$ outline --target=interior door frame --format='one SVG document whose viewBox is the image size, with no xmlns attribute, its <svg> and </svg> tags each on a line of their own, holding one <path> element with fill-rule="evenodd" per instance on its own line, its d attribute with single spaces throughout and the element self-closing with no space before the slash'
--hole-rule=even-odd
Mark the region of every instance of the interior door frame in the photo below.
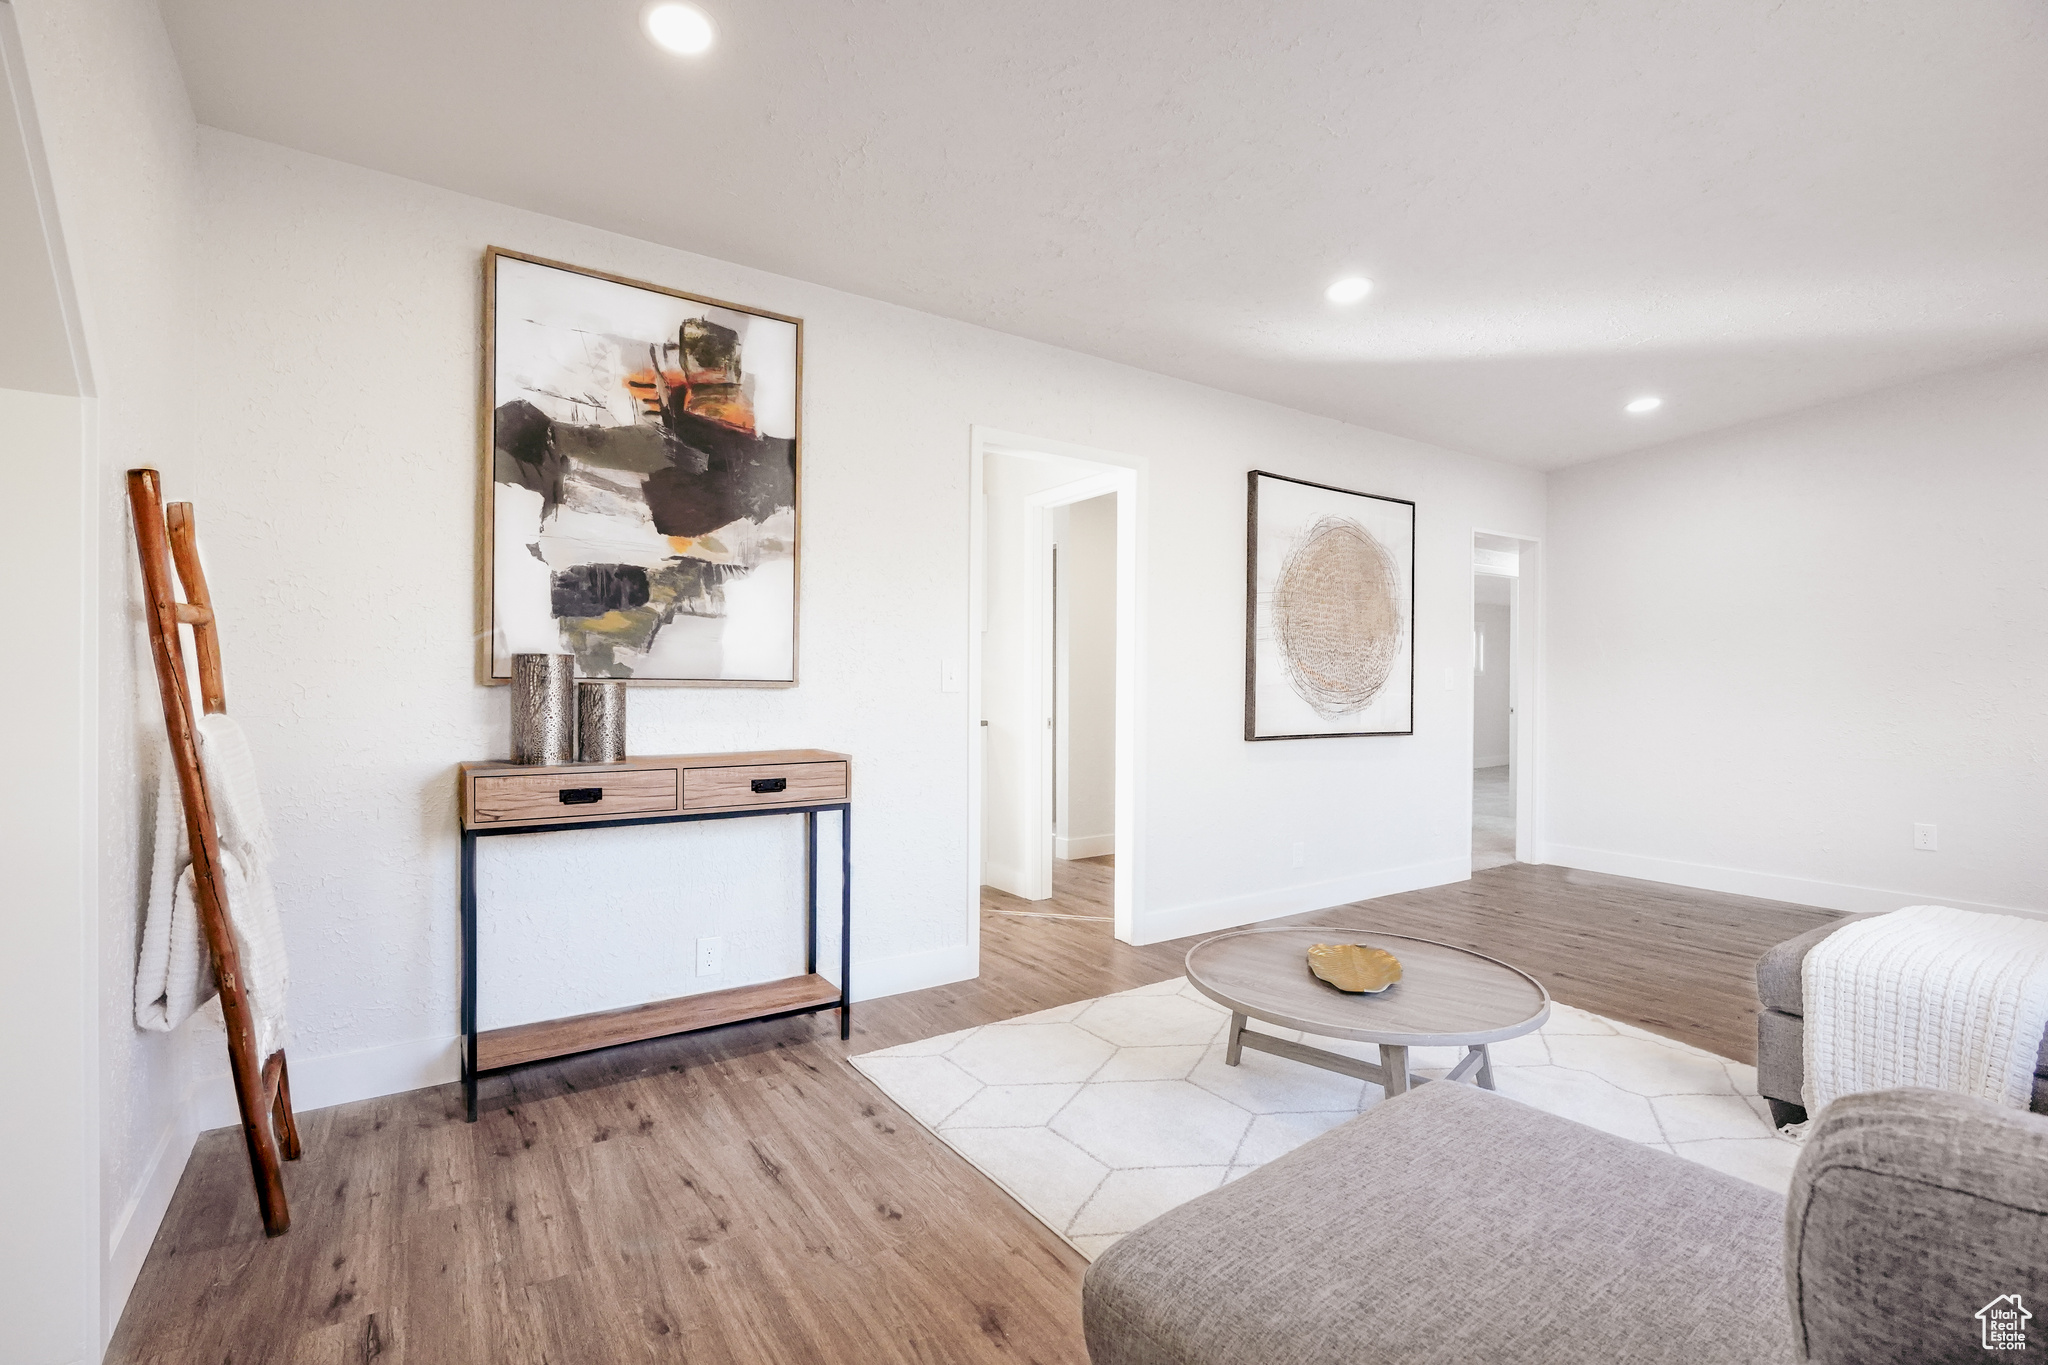
<svg viewBox="0 0 2048 1365">
<path fill-rule="evenodd" d="M 1113 492 L 1117 495 L 1115 756 L 1113 913 L 1115 938 L 1132 943 L 1137 916 L 1145 902 L 1145 851 L 1141 834 L 1144 797 L 1140 756 L 1144 751 L 1146 664 L 1145 638 L 1146 596 L 1139 569 L 1144 559 L 1148 475 L 1144 458 L 974 425 L 969 429 L 969 616 L 966 643 L 967 858 L 963 905 L 967 942 L 979 961 L 985 776 L 982 639 L 987 613 L 985 459 L 992 454 L 1080 461 L 1100 467 L 1094 474 L 1027 496 L 1028 542 L 1036 559 L 1031 578 L 1039 609 L 1032 635 L 1036 657 L 1032 672 L 1041 716 L 1052 702 L 1050 544 L 1052 507 Z M 1044 837 L 1033 841 L 1041 849 L 1048 882 L 1052 864 L 1051 733 L 1047 728 L 1041 747 L 1037 797 L 1030 805 Z"/>
<path fill-rule="evenodd" d="M 1056 825 L 1053 814 L 1056 791 L 1057 756 L 1056 589 L 1052 574 L 1054 547 L 1054 510 L 1105 495 L 1118 499 L 1119 525 L 1126 495 L 1116 472 L 1105 472 L 1026 496 L 1029 543 L 1032 551 L 1031 582 L 1034 601 L 1031 666 L 1038 714 L 1044 721 L 1030 796 L 1033 819 L 1031 881 L 1042 890 L 1033 900 L 1051 897 Z"/>
</svg>

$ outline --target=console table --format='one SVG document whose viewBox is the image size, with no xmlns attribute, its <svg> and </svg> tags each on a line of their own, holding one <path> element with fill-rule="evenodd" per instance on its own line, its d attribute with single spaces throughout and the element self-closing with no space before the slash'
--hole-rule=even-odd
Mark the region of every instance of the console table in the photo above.
<svg viewBox="0 0 2048 1365">
<path fill-rule="evenodd" d="M 850 1036 L 850 757 L 844 754 L 808 749 L 642 758 L 603 764 L 537 765 L 477 761 L 460 767 L 463 1085 L 468 1121 L 476 1121 L 478 1076 L 531 1062 L 681 1032 L 837 1007 L 842 1039 Z M 480 837 L 790 814 L 805 816 L 807 949 L 804 975 L 571 1017 L 478 1031 L 476 844 Z M 833 810 L 841 814 L 841 917 L 839 985 L 817 974 L 817 816 Z"/>
</svg>

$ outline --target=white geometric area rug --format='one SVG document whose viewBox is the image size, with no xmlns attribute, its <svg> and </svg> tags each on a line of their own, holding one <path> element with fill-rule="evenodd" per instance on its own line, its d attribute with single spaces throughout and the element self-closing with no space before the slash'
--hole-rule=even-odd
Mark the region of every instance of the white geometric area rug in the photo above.
<svg viewBox="0 0 2048 1365">
<path fill-rule="evenodd" d="M 1376 1085 L 1247 1048 L 1237 1068 L 1222 1062 L 1228 1012 L 1177 979 L 856 1056 L 850 1060 L 887 1095 L 1090 1259 L 1151 1218 L 1270 1160 L 1382 1101 Z M 1800 1148 L 1776 1134 L 1756 1089 L 1754 1068 L 1555 1001 L 1542 1030 L 1491 1047 L 1497 1089 L 1506 1096 L 1785 1193 Z M 1419 1075 L 1442 1075 L 1463 1050 L 1414 1048 L 1410 1065 Z M 1311 1044 L 1376 1062 L 1377 1047 L 1317 1037 Z M 1303 1035 L 1253 1021 L 1251 1028 L 1299 1041 Z"/>
</svg>

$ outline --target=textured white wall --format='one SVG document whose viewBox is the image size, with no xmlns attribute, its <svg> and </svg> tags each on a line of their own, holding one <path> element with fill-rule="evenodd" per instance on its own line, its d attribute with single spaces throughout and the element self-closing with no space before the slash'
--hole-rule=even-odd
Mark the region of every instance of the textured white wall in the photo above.
<svg viewBox="0 0 2048 1365">
<path fill-rule="evenodd" d="M 1114 777 L 1116 582 L 1116 497 L 1110 494 L 1059 508 L 1054 523 L 1059 550 L 1059 621 L 1058 836 L 1055 847 L 1064 857 L 1088 857 L 1111 851 L 1104 841 L 1114 840 Z"/>
<path fill-rule="evenodd" d="M 197 364 L 189 290 L 196 200 L 195 122 L 157 10 L 150 0 L 18 0 L 15 7 L 80 309 L 93 390 L 88 496 L 95 506 L 88 566 L 97 596 L 97 869 L 99 1217 L 103 1330 L 110 1331 L 173 1190 L 194 1134 L 184 1099 L 197 1067 L 225 1066 L 219 1036 L 195 1027 L 170 1036 L 138 1034 L 132 1026 L 132 986 L 154 755 L 149 737 L 161 733 L 141 620 L 122 475 L 129 466 L 156 465 L 176 496 L 191 460 L 195 408 L 190 381 Z"/>
<path fill-rule="evenodd" d="M 1947 376 L 1641 455 L 1554 473 L 1551 484 L 1546 861 L 1854 910 L 1882 910 L 1917 901 L 2048 911 L 2048 559 L 2041 550 L 2048 499 L 2048 356 Z M 1912 848 L 1914 823 L 1937 823 L 1939 852 Z"/>
<path fill-rule="evenodd" d="M 480 957 L 479 1023 L 486 1029 L 801 974 L 804 968 L 802 820 L 794 816 L 776 820 L 723 821 L 679 826 L 663 831 L 594 831 L 486 840 L 479 844 Z M 820 816 L 820 965 L 827 977 L 838 977 L 838 853 L 836 816 Z M 722 940 L 721 971 L 697 976 L 693 951 L 699 935 Z"/>
<path fill-rule="evenodd" d="M 231 704 L 250 727 L 284 848 L 277 874 L 294 961 L 295 1085 L 310 1102 L 451 1075 L 457 962 L 453 764 L 506 751 L 506 695 L 472 683 L 478 259 L 491 242 L 807 318 L 802 686 L 786 691 L 636 690 L 629 739 L 641 753 L 815 743 L 856 755 L 856 989 L 904 988 L 972 972 L 967 935 L 965 695 L 940 692 L 939 660 L 960 657 L 967 637 L 969 424 L 978 423 L 1134 454 L 1150 461 L 1152 691 L 1143 825 L 1154 869 L 1138 929 L 1149 937 L 1463 875 L 1467 843 L 1465 596 L 1473 525 L 1542 530 L 1542 477 L 1090 358 L 212 131 L 201 131 L 204 263 L 193 343 L 204 355 L 193 400 L 205 456 L 192 481 L 223 612 Z M 1416 738 L 1248 745 L 1241 741 L 1244 469 L 1254 462 L 1316 480 L 1417 498 L 1421 504 L 1421 733 Z M 708 930 L 743 896 L 765 916 L 782 878 L 766 829 L 751 838 L 704 837 L 689 880 L 633 912 L 677 942 Z M 555 877 L 563 888 L 601 868 L 651 884 L 675 876 L 646 831 L 619 831 L 572 850 L 533 839 L 491 846 L 495 886 Z M 586 967 L 525 904 L 486 910 L 501 925 L 532 915 L 531 956 L 564 977 L 563 998 L 596 999 L 619 952 Z M 1308 867 L 1289 868 L 1286 840 L 1310 842 Z M 618 895 L 597 889 L 586 913 L 607 917 Z M 759 969 L 781 949 L 764 930 Z"/>
<path fill-rule="evenodd" d="M 60 250 L 53 254 L 50 226 L 55 209 L 48 191 L 47 166 L 12 7 L 0 0 L 0 297 L 7 300 L 6 326 L 0 328 L 0 387 L 10 391 L 78 396 L 82 389 L 72 346 L 72 321 L 67 315 L 68 277 L 57 261 L 61 256 L 61 232 L 56 235 Z"/>
</svg>

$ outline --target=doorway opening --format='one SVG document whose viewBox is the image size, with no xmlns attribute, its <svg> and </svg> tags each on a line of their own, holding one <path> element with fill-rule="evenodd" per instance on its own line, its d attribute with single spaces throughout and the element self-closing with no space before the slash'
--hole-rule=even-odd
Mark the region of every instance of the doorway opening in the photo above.
<svg viewBox="0 0 2048 1365">
<path fill-rule="evenodd" d="M 1524 623 L 1525 569 L 1533 571 L 1534 544 L 1516 538 L 1480 533 L 1474 536 L 1472 634 L 1472 774 L 1471 867 L 1474 872 L 1530 859 L 1529 774 L 1523 722 L 1524 698 L 1533 669 L 1527 665 L 1530 633 Z"/>
<path fill-rule="evenodd" d="M 975 451 L 975 614 L 971 682 L 975 728 L 970 784 L 975 943 L 983 913 L 1006 922 L 1060 920 L 1130 940 L 1136 850 L 1132 847 L 1131 782 L 1133 761 L 1137 470 L 1071 447 L 979 439 Z"/>
</svg>

